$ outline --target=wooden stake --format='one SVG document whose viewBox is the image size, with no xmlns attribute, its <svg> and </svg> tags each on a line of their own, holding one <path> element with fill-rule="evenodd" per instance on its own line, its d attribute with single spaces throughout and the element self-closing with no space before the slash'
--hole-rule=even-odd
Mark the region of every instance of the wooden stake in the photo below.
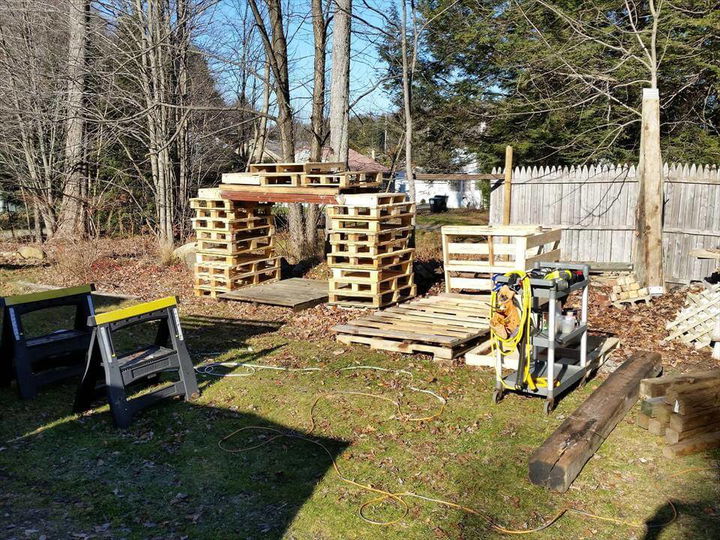
<svg viewBox="0 0 720 540">
<path fill-rule="evenodd" d="M 504 188 L 503 211 L 503 225 L 509 225 L 511 218 L 512 178 L 513 146 L 507 145 L 505 153 Z"/>
</svg>

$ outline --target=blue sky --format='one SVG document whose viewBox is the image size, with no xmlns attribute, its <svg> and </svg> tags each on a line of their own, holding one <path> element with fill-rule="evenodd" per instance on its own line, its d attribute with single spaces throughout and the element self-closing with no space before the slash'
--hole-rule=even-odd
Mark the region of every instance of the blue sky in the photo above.
<svg viewBox="0 0 720 540">
<path fill-rule="evenodd" d="M 353 20 L 351 71 L 351 102 L 366 93 L 357 103 L 352 111 L 356 114 L 369 113 L 379 114 L 392 110 L 393 106 L 381 86 L 374 88 L 385 73 L 385 67 L 378 57 L 376 47 L 377 33 L 359 21 Z M 310 0 L 288 0 L 285 16 L 289 17 L 288 42 L 290 61 L 290 74 L 293 105 L 299 120 L 308 120 L 310 113 L 310 99 L 312 88 L 313 58 L 313 39 L 310 15 Z M 210 32 L 215 36 L 203 36 L 202 41 L 212 48 L 223 47 L 217 43 L 224 39 L 230 40 L 227 33 L 239 34 L 234 25 L 239 21 L 245 4 L 244 0 L 220 0 L 218 6 L 208 14 Z M 372 10 L 374 9 L 389 13 L 393 0 L 367 0 L 367 3 L 355 0 L 354 12 L 373 26 L 384 27 L 383 18 Z M 229 97 L 234 93 L 234 85 L 230 76 L 224 76 L 219 84 Z M 328 56 L 327 60 L 328 76 L 328 93 L 330 81 L 332 35 L 328 39 Z M 240 54 L 236 43 L 234 55 Z"/>
</svg>

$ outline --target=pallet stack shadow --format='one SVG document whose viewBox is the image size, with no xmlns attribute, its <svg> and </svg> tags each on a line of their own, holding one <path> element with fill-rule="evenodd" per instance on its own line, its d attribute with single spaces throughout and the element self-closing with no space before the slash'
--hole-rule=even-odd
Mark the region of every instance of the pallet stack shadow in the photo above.
<svg viewBox="0 0 720 540">
<path fill-rule="evenodd" d="M 327 214 L 330 225 L 330 252 L 327 259 L 332 276 L 329 281 L 329 303 L 349 307 L 380 308 L 412 298 L 416 295 L 413 267 L 415 249 L 411 245 L 415 224 L 415 205 L 407 201 L 404 193 L 347 194 L 341 199 L 342 204 L 327 207 Z"/>
<path fill-rule="evenodd" d="M 720 448 L 720 368 L 708 371 L 681 375 L 675 375 L 643 380 L 640 385 L 641 409 L 637 417 L 637 425 L 656 435 L 664 437 L 667 444 L 662 453 L 669 458 L 687 455 L 714 448 Z"/>
<path fill-rule="evenodd" d="M 196 236 L 195 295 L 214 297 L 245 286 L 280 280 L 279 258 L 274 253 L 274 225 L 271 203 L 240 202 L 222 199 L 217 190 L 201 190 L 198 197 L 190 201 L 196 215 L 192 223 Z"/>
</svg>

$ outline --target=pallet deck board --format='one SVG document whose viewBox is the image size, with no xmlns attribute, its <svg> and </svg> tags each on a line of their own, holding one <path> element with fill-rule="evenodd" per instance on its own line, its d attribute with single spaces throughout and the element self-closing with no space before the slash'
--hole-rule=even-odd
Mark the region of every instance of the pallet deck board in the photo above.
<svg viewBox="0 0 720 540">
<path fill-rule="evenodd" d="M 292 278 L 268 284 L 262 284 L 226 293 L 219 296 L 220 299 L 286 307 L 296 310 L 306 309 L 315 305 L 326 302 L 328 298 L 328 282 L 323 280 L 314 280 L 299 278 Z"/>
</svg>

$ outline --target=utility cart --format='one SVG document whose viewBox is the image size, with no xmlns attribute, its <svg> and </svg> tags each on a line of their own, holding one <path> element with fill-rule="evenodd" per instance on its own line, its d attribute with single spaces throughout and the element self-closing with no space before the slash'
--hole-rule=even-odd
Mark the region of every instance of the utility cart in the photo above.
<svg viewBox="0 0 720 540">
<path fill-rule="evenodd" d="M 559 262 L 535 262 L 533 271 L 528 276 L 531 294 L 530 331 L 523 336 L 517 347 L 519 368 L 504 376 L 503 357 L 499 350 L 495 350 L 496 362 L 496 386 L 493 395 L 494 402 L 498 403 L 507 391 L 545 398 L 544 410 L 547 415 L 555 409 L 556 399 L 578 384 L 584 384 L 588 375 L 588 344 L 587 340 L 588 288 L 590 277 L 590 267 L 586 264 L 574 264 Z M 557 325 L 557 317 L 570 294 L 580 290 L 582 298 L 579 319 L 572 329 L 561 332 Z M 507 276 L 495 276 L 497 284 L 509 284 L 512 280 Z M 558 272 L 562 275 L 572 274 L 573 279 L 553 278 Z M 531 350 L 529 358 L 522 359 L 529 343 Z M 548 277 L 539 277 L 544 271 Z M 526 374 L 532 379 L 529 385 Z M 525 361 L 529 362 L 526 370 Z"/>
</svg>

